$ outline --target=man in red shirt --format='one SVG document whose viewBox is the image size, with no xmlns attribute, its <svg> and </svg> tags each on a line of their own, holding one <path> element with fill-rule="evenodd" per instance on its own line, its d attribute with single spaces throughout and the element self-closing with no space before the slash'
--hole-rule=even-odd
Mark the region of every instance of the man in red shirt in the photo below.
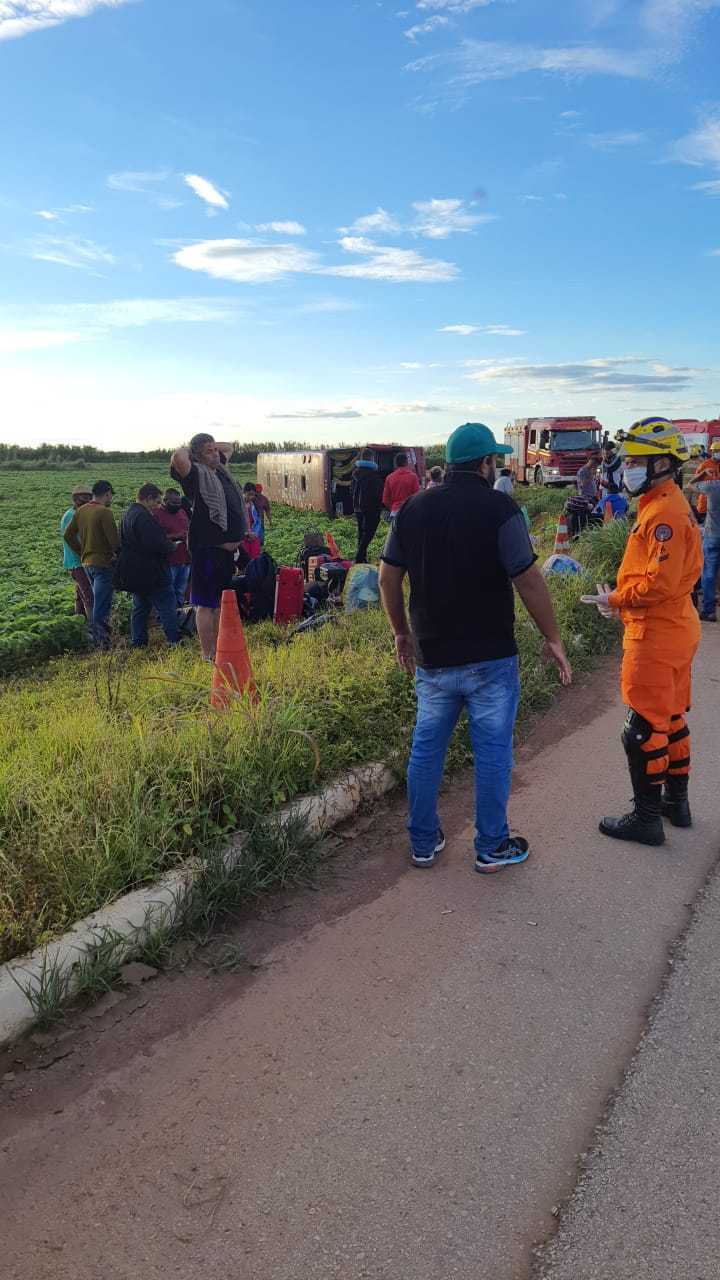
<svg viewBox="0 0 720 1280">
<path fill-rule="evenodd" d="M 408 456 L 403 452 L 399 452 L 395 457 L 395 470 L 386 478 L 383 494 L 383 506 L 388 509 L 393 517 L 398 513 L 405 502 L 420 490 L 420 484 L 417 474 L 408 464 Z"/>
<path fill-rule="evenodd" d="M 184 605 L 190 573 L 190 557 L 188 546 L 189 519 L 182 505 L 182 496 L 178 490 L 171 488 L 164 493 L 162 505 L 152 509 L 152 514 L 161 526 L 169 541 L 173 543 L 175 548 L 169 560 L 171 579 L 176 598 L 178 609 Z"/>
</svg>

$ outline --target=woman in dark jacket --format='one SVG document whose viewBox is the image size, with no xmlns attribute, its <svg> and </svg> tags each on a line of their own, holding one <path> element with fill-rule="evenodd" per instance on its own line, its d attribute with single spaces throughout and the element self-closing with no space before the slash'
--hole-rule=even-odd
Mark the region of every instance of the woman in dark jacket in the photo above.
<svg viewBox="0 0 720 1280">
<path fill-rule="evenodd" d="M 148 624 L 151 612 L 155 609 L 169 644 L 177 644 L 181 639 L 178 627 L 176 600 L 168 562 L 174 548 L 151 513 L 161 503 L 161 491 L 155 484 L 147 483 L 140 488 L 136 502 L 132 503 L 122 518 L 120 529 L 121 541 L 115 576 L 115 587 L 132 594 L 131 635 L 132 646 L 138 648 L 145 647 L 148 642 Z"/>
</svg>

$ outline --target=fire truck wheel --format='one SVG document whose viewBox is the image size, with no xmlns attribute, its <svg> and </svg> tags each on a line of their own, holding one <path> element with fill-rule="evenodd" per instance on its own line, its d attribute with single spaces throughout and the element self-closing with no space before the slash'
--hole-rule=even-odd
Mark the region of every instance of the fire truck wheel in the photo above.
<svg viewBox="0 0 720 1280">
<path fill-rule="evenodd" d="M 536 485 L 540 486 L 544 486 L 544 476 L 543 471 L 541 466 L 537 466 L 535 470 L 534 475 L 534 481 Z"/>
</svg>

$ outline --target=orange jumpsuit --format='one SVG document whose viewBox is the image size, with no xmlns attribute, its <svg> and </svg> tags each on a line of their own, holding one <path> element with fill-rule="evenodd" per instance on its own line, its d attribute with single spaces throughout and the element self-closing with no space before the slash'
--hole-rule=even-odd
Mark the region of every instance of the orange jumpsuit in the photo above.
<svg viewBox="0 0 720 1280">
<path fill-rule="evenodd" d="M 652 726 L 653 733 L 642 746 L 647 777 L 660 783 L 666 775 L 685 776 L 690 769 L 690 739 L 685 717 L 691 703 L 691 665 L 700 640 L 700 621 L 690 597 L 702 569 L 703 558 L 701 533 L 683 493 L 672 478 L 640 497 L 637 523 L 628 540 L 615 591 L 609 596 L 610 605 L 619 609 L 624 626 L 624 650 L 621 685 L 624 703 Z"/>
</svg>

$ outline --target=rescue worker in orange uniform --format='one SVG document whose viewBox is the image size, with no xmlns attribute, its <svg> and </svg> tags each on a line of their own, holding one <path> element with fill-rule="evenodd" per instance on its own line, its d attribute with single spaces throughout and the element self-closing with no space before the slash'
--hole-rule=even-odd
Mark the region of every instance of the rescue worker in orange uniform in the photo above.
<svg viewBox="0 0 720 1280">
<path fill-rule="evenodd" d="M 621 433 L 625 488 L 631 496 L 640 496 L 637 522 L 628 539 L 615 590 L 599 587 L 597 597 L 583 597 L 585 603 L 595 603 L 605 616 L 619 616 L 624 624 L 624 649 L 621 680 L 622 696 L 628 710 L 622 736 L 633 788 L 634 808 L 625 816 L 603 818 L 599 829 L 609 837 L 654 845 L 664 844 L 663 814 L 675 827 L 691 826 L 687 781 L 690 769 L 690 738 L 685 716 L 691 701 L 691 668 L 702 630 L 691 596 L 703 562 L 700 530 L 680 487 L 683 463 L 689 461 L 688 447 L 672 422 L 652 416 L 634 424 L 626 433 Z"/>
<path fill-rule="evenodd" d="M 720 439 L 715 439 L 710 446 L 710 458 L 702 460 L 693 478 L 693 484 L 699 481 L 706 482 L 715 482 L 720 480 Z M 694 508 L 700 523 L 703 523 L 707 513 L 708 503 L 706 494 L 700 492 L 695 499 Z"/>
</svg>

